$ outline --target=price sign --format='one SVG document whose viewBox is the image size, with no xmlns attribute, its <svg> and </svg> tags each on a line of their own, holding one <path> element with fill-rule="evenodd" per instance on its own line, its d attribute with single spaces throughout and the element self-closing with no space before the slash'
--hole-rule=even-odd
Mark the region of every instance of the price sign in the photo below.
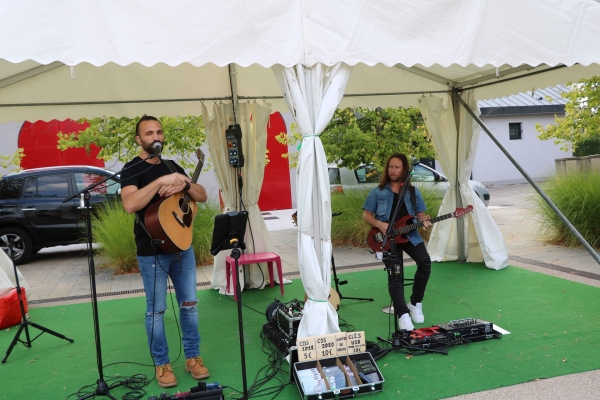
<svg viewBox="0 0 600 400">
<path fill-rule="evenodd" d="M 320 359 L 324 358 L 333 357 L 337 355 L 336 350 L 335 338 L 335 334 L 331 334 L 329 335 L 325 335 L 316 337 L 316 342 L 318 358 Z"/>
<path fill-rule="evenodd" d="M 319 336 L 314 336 L 306 338 L 301 338 L 297 340 L 298 361 L 315 360 L 364 352 L 366 351 L 366 343 L 364 331 L 358 332 L 344 332 Z"/>
<path fill-rule="evenodd" d="M 347 332 L 347 342 L 348 354 L 353 354 L 367 351 L 366 350 L 366 344 L 364 332 Z"/>
<path fill-rule="evenodd" d="M 297 345 L 298 361 L 315 360 L 319 359 L 317 352 L 316 341 L 315 337 L 309 337 L 297 339 Z"/>
<path fill-rule="evenodd" d="M 346 355 L 348 354 L 347 341 L 347 334 L 348 333 L 345 332 L 341 333 L 335 334 L 336 349 L 336 354 L 339 355 Z"/>
</svg>

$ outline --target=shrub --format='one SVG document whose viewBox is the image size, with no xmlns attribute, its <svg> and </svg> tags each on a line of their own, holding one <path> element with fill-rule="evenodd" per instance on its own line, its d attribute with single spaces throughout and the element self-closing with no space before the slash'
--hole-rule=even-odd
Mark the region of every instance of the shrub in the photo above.
<svg viewBox="0 0 600 400">
<path fill-rule="evenodd" d="M 543 190 L 558 208 L 591 246 L 596 248 L 600 246 L 600 225 L 598 221 L 600 217 L 600 171 L 584 172 L 569 172 L 555 175 L 541 186 Z M 537 194 L 531 196 L 528 200 L 534 204 L 535 219 L 541 224 L 541 235 L 551 243 L 568 246 L 579 246 L 579 241 L 543 199 Z"/>
<path fill-rule="evenodd" d="M 198 211 L 193 226 L 194 231 L 192 245 L 194 248 L 195 256 L 197 265 L 207 265 L 213 263 L 213 257 L 210 253 L 210 249 L 215 216 L 220 213 L 219 203 L 217 201 L 209 200 L 208 202 L 199 204 Z"/>
<path fill-rule="evenodd" d="M 124 210 L 120 201 L 107 202 L 106 204 L 98 209 L 96 214 L 92 216 L 93 236 L 93 241 L 101 245 L 95 252 L 107 260 L 104 265 L 113 269 L 115 274 L 128 273 L 139 271 L 137 264 L 135 238 L 133 232 L 133 226 L 135 218 L 134 214 L 129 214 Z"/>
<path fill-rule="evenodd" d="M 333 245 L 363 247 L 367 247 L 366 240 L 369 230 L 372 228 L 362 220 L 363 211 L 362 207 L 370 190 L 360 189 L 347 189 L 340 193 L 332 193 L 331 197 L 332 201 L 332 212 L 342 212 L 342 214 L 333 218 L 331 231 L 332 241 Z M 421 188 L 420 190 L 427 207 L 426 213 L 432 218 L 436 217 L 442 200 L 434 190 L 429 188 Z M 423 240 L 428 241 L 431 230 L 425 231 L 419 230 Z"/>
<path fill-rule="evenodd" d="M 95 252 L 107 260 L 103 266 L 111 268 L 117 274 L 139 272 L 136 256 L 136 246 L 133 230 L 135 215 L 126 213 L 120 201 L 108 203 L 99 209 L 97 214 L 92 217 L 93 235 L 93 241 L 101 245 Z M 197 215 L 193 223 L 194 230 L 192 244 L 194 250 L 197 265 L 204 265 L 212 263 L 213 259 L 210 250 L 215 215 L 219 213 L 219 206 L 217 202 L 209 202 L 199 205 Z"/>
<path fill-rule="evenodd" d="M 600 135 L 594 135 L 580 141 L 577 146 L 573 153 L 573 157 L 580 157 L 592 155 L 600 154 Z"/>
</svg>

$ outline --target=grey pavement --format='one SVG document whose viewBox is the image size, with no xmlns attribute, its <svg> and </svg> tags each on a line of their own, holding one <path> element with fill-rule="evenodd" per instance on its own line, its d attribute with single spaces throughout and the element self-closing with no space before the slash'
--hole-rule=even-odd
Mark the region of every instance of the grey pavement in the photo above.
<svg viewBox="0 0 600 400">
<path fill-rule="evenodd" d="M 527 198 L 538 195 L 528 183 L 502 186 L 489 186 L 491 197 L 489 210 L 504 236 L 509 253 L 510 265 L 593 286 L 600 287 L 600 266 L 585 249 L 556 246 L 543 242 L 539 225 L 531 211 L 532 206 Z M 90 281 L 88 271 L 88 262 L 83 244 L 45 249 L 32 258 L 32 262 L 19 267 L 31 288 L 28 298 L 32 308 L 60 304 L 86 301 L 90 300 Z M 459 396 L 452 399 L 473 400 L 495 398 L 518 399 L 558 399 L 575 398 L 586 399 L 597 398 L 600 387 L 600 370 L 531 382 L 499 389 Z M 263 212 L 277 254 L 281 255 L 284 274 L 289 279 L 299 279 L 296 240 L 296 231 L 291 219 L 292 210 Z M 140 274 L 113 275 L 110 269 L 97 267 L 96 283 L 99 300 L 112 298 L 144 295 Z M 381 268 L 381 263 L 364 249 L 345 247 L 334 247 L 335 264 L 339 274 L 352 270 Z M 196 268 L 199 288 L 209 289 L 213 270 L 213 265 Z M 95 265 L 102 265 L 104 261 L 96 257 Z"/>
</svg>

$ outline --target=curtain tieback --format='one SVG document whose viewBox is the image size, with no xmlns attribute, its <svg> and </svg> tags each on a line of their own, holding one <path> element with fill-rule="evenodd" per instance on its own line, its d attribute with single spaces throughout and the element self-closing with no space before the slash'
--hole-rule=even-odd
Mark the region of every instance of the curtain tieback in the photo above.
<svg viewBox="0 0 600 400">
<path fill-rule="evenodd" d="M 297 147 L 297 151 L 299 151 L 301 149 L 302 145 L 304 139 L 310 137 L 318 137 L 321 135 L 305 135 L 307 136 L 303 136 L 302 141 L 301 140 Z"/>
<path fill-rule="evenodd" d="M 323 303 L 328 301 L 326 300 L 316 300 L 309 297 L 308 298 L 308 299 L 314 302 L 318 302 Z"/>
</svg>

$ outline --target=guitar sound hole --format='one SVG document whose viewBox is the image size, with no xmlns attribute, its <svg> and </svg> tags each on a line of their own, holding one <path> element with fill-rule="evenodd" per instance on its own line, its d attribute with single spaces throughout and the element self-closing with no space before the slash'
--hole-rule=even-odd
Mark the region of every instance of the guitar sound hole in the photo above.
<svg viewBox="0 0 600 400">
<path fill-rule="evenodd" d="M 181 211 L 185 214 L 189 213 L 190 209 L 189 203 L 183 198 L 180 198 L 179 201 L 179 206 Z"/>
</svg>

